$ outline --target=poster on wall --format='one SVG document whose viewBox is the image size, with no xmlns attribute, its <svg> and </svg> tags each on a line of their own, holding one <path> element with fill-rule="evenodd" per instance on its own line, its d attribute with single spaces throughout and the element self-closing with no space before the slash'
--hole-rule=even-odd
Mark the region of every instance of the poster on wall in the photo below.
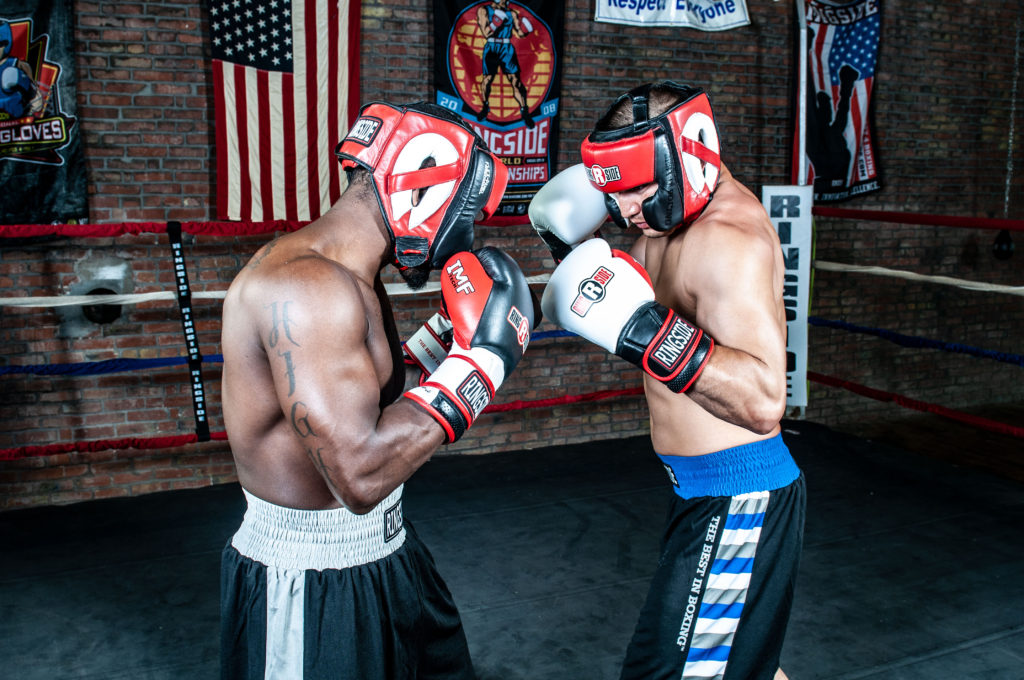
<svg viewBox="0 0 1024 680">
<path fill-rule="evenodd" d="M 813 184 L 815 202 L 833 202 L 846 200 L 881 188 L 875 148 L 870 128 L 871 98 L 880 33 L 880 0 L 831 1 L 827 0 L 796 0 L 804 5 L 806 60 L 803 115 L 798 117 L 794 142 L 793 177 L 794 184 Z M 801 137 L 805 146 L 804 159 L 799 158 Z"/>
<path fill-rule="evenodd" d="M 86 170 L 76 109 L 76 85 L 70 0 L 56 0 L 41 3 L 0 0 L 0 181 L 6 189 L 0 208 L 0 224 L 47 224 L 84 222 L 88 217 Z"/>
<path fill-rule="evenodd" d="M 304 221 L 318 218 L 340 197 L 344 181 L 334 150 L 357 115 L 359 106 L 358 80 L 360 13 L 360 0 L 278 0 L 262 3 L 242 3 L 235 0 L 209 0 L 217 184 L 216 197 L 218 219 L 257 221 L 279 220 Z"/>
<path fill-rule="evenodd" d="M 722 31 L 749 25 L 750 21 L 745 0 L 596 0 L 595 21 L 628 25 L 659 26 L 668 26 L 688 28 L 711 32 Z"/>
<path fill-rule="evenodd" d="M 509 169 L 508 187 L 500 208 L 486 224 L 495 225 L 528 223 L 527 208 L 536 191 L 554 174 L 558 143 L 558 122 L 561 78 L 560 49 L 563 31 L 564 1 L 532 0 L 434 0 L 435 66 L 434 82 L 436 103 L 458 114 L 483 138 Z"/>
<path fill-rule="evenodd" d="M 786 345 L 787 363 L 786 380 L 787 408 L 802 409 L 807 406 L 807 389 L 808 319 L 811 284 L 811 263 L 813 252 L 812 212 L 813 202 L 811 185 L 797 186 L 762 186 L 762 203 L 779 236 L 784 262 L 784 278 L 783 297 L 787 327 L 787 341 Z"/>
</svg>

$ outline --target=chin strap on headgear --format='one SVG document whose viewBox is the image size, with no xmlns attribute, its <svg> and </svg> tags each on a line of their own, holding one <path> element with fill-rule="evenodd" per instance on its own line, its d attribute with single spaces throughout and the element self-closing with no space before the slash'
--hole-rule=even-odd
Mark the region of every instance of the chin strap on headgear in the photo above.
<svg viewBox="0 0 1024 680">
<path fill-rule="evenodd" d="M 688 224 L 697 218 L 712 198 L 720 173 L 720 140 L 709 99 L 702 89 L 664 81 L 638 87 L 619 97 L 581 146 L 582 159 L 591 183 L 603 193 L 610 216 L 622 229 L 628 226 L 611 194 L 636 188 L 654 182 L 658 184 L 657 192 L 642 203 L 642 210 L 646 224 L 658 231 L 668 231 L 682 224 Z M 682 98 L 679 103 L 653 119 L 648 117 L 648 98 L 652 88 L 674 92 Z M 607 131 L 609 115 L 626 100 L 631 101 L 634 124 Z"/>
<path fill-rule="evenodd" d="M 381 212 L 393 238 L 395 266 L 401 269 L 415 267 L 427 262 L 437 270 L 454 253 L 471 248 L 474 237 L 474 222 L 493 216 L 507 186 L 507 167 L 466 124 L 445 109 L 430 103 L 420 103 L 403 106 L 374 102 L 362 107 L 359 117 L 335 151 L 344 169 L 366 168 L 371 174 Z"/>
</svg>

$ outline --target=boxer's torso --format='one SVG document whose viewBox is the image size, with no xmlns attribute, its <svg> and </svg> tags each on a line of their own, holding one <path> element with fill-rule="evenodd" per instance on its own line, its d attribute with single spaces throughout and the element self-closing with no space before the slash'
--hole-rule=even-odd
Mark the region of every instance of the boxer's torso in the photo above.
<svg viewBox="0 0 1024 680">
<path fill-rule="evenodd" d="M 275 280 L 282 276 L 282 268 L 300 259 L 312 258 L 314 267 L 335 267 L 339 266 L 304 248 L 301 239 L 290 242 L 287 236 L 263 248 L 238 276 L 229 291 L 224 304 L 222 343 L 224 358 L 222 398 L 226 428 L 241 485 L 250 492 L 266 501 L 282 506 L 307 509 L 326 509 L 340 507 L 296 433 L 296 427 L 302 428 L 301 414 L 285 414 L 269 365 L 268 352 L 282 353 L 288 331 L 297 343 L 303 342 L 300 329 L 287 327 L 286 311 L 274 297 Z M 404 372 L 395 324 L 383 285 L 378 278 L 372 287 L 352 276 L 356 286 L 334 292 L 340 305 L 342 295 L 355 296 L 355 308 L 363 311 L 362 318 L 353 318 L 353 323 L 365 325 L 365 348 L 357 348 L 367 353 L 379 388 L 381 407 L 399 398 L 404 382 Z M 268 312 L 276 316 L 275 329 L 261 328 L 256 316 L 268 313 L 267 306 L 276 303 L 280 306 Z M 323 363 L 330 364 L 330 351 L 345 352 L 346 348 L 338 346 L 324 352 Z M 295 367 L 295 382 L 302 381 L 302 367 Z"/>
<path fill-rule="evenodd" d="M 773 316 L 779 332 L 785 334 L 785 313 L 782 297 L 784 265 L 776 234 L 769 220 L 760 218 L 761 206 L 747 189 L 725 174 L 713 199 L 701 217 L 688 227 L 660 238 L 642 238 L 643 262 L 652 280 L 658 301 L 702 328 L 720 344 L 729 344 L 732 332 L 719 321 L 711 322 L 709 314 L 702 312 L 716 304 L 716 291 L 701 272 L 715 267 L 725 247 L 741 246 L 745 239 L 767 239 L 772 242 L 775 255 L 768 267 L 771 273 L 772 298 L 775 305 Z M 644 379 L 651 420 L 652 443 L 657 452 L 668 455 L 701 455 L 769 438 L 780 432 L 778 425 L 769 433 L 762 435 L 714 416 L 688 395 L 673 393 L 645 373 Z M 733 232 L 728 244 L 723 244 L 715 230 L 726 228 Z M 756 355 L 765 347 L 737 347 Z M 754 219 L 735 219 L 735 215 L 754 215 Z M 744 324 L 744 319 L 731 319 L 728 324 Z M 783 356 L 778 369 L 785 369 Z"/>
</svg>

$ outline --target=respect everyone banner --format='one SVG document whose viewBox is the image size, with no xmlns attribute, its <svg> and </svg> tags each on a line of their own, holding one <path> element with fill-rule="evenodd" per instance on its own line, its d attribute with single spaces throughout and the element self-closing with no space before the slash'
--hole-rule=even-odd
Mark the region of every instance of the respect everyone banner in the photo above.
<svg viewBox="0 0 1024 680">
<path fill-rule="evenodd" d="M 750 23 L 745 0 L 597 0 L 595 16 L 595 21 L 631 25 L 686 27 L 704 31 L 721 31 L 744 26 Z"/>
</svg>

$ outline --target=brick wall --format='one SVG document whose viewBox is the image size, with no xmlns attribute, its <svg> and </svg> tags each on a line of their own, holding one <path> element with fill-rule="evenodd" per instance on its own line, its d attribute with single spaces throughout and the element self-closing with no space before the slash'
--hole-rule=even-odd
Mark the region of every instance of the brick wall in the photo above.
<svg viewBox="0 0 1024 680">
<path fill-rule="evenodd" d="M 1014 36 L 1024 11 L 1016 0 L 935 4 L 888 0 L 883 9 L 874 127 L 885 189 L 846 204 L 854 208 L 1013 218 L 1024 215 L 1024 82 L 1015 81 Z M 79 2 L 75 2 L 79 111 L 89 172 L 91 222 L 215 219 L 211 88 L 208 72 L 207 17 L 201 2 Z M 795 13 L 791 2 L 748 2 L 752 25 L 723 33 L 596 24 L 590 0 L 567 0 L 559 169 L 575 162 L 579 142 L 612 98 L 634 84 L 666 76 L 699 84 L 710 90 L 724 143 L 724 157 L 736 176 L 753 188 L 789 182 Z M 188 433 L 193 427 L 190 390 L 184 366 L 156 370 L 75 377 L 0 376 L 0 448 L 125 437 L 150 437 Z M 815 316 L 1005 352 L 1021 352 L 1024 310 L 1017 297 L 851 274 L 817 271 L 811 313 Z M 4 509 L 207 485 L 235 479 L 227 446 L 215 442 L 169 450 L 126 450 L 77 453 L 0 463 L 0 508 Z M 959 409 L 1024 400 L 1019 367 L 959 354 L 904 348 L 877 338 L 811 327 L 809 369 Z M 126 306 L 115 323 L 74 327 L 59 310 L 0 308 L 0 364 L 16 365 L 180 356 L 183 352 L 180 321 L 173 301 Z M 1023 277 L 1021 253 L 1006 261 L 991 257 L 992 231 L 817 219 L 817 258 L 1019 286 Z M 130 293 L 172 289 L 173 273 L 166 239 L 148 235 L 84 240 L 50 238 L 0 243 L 0 292 L 4 297 L 77 293 L 90 262 L 127 262 Z M 486 415 L 463 440 L 439 455 L 481 453 L 644 434 L 648 426 L 643 398 L 627 397 Z M 362 98 L 408 101 L 429 98 L 433 63 L 430 8 L 391 0 L 363 0 L 361 90 Z M 561 338 L 536 341 L 495 402 L 502 403 L 638 387 L 640 378 L 629 365 L 582 341 Z M 185 256 L 194 291 L 221 291 L 265 237 L 186 239 Z M 899 408 L 812 383 L 806 417 L 838 427 L 902 415 Z M 528 226 L 478 230 L 481 240 L 505 247 L 530 275 L 549 271 L 550 260 Z M 203 355 L 219 354 L 219 300 L 196 300 L 199 341 Z M 437 306 L 436 294 L 395 299 L 400 330 L 406 335 Z M 203 365 L 213 431 L 220 430 L 218 363 Z M 627 235 L 608 230 L 611 240 L 625 246 Z M 1009 148 L 1011 111 L 1018 142 Z"/>
</svg>

